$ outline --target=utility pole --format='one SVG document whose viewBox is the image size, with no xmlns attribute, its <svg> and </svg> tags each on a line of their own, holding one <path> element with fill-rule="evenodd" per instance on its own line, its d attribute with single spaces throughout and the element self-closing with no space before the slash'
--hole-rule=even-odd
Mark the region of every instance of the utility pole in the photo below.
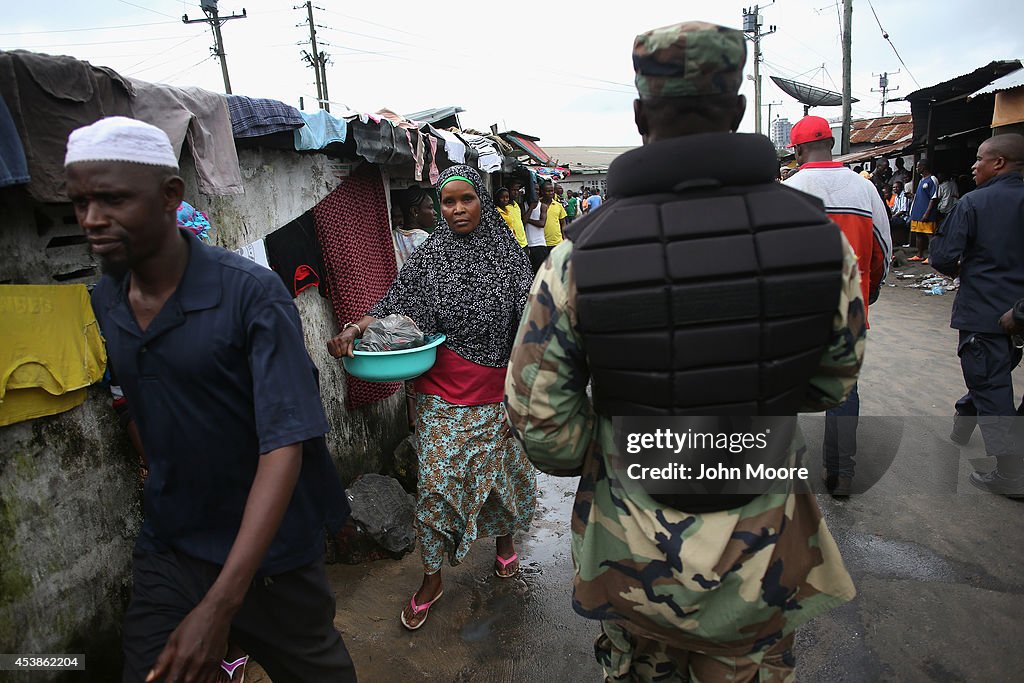
<svg viewBox="0 0 1024 683">
<path fill-rule="evenodd" d="M 889 73 L 884 71 L 882 74 L 872 74 L 879 77 L 879 89 L 873 89 L 870 91 L 881 93 L 881 116 L 885 117 L 885 107 L 888 92 L 899 90 L 898 86 L 890 88 L 888 79 Z M 901 72 L 898 69 L 894 74 Z"/>
<path fill-rule="evenodd" d="M 851 107 L 852 87 L 851 82 L 852 60 L 852 19 L 853 9 L 852 0 L 843 0 L 843 32 L 842 39 L 843 73 L 842 112 L 842 127 L 841 154 L 849 154 L 851 128 L 852 124 Z"/>
<path fill-rule="evenodd" d="M 769 129 L 773 120 L 771 115 L 773 107 L 777 106 L 781 106 L 784 102 L 779 101 L 777 102 L 770 102 L 764 105 L 768 107 L 769 115 L 768 120 Z"/>
<path fill-rule="evenodd" d="M 182 19 L 184 24 L 205 23 L 212 25 L 216 45 L 211 50 L 213 54 L 217 56 L 220 62 L 226 94 L 232 94 L 221 31 L 221 25 L 228 20 L 247 18 L 246 11 L 243 7 L 241 16 L 233 12 L 231 16 L 220 17 L 218 13 L 217 0 L 201 0 L 200 7 L 206 15 L 206 19 L 199 19 L 189 20 L 188 15 L 183 15 Z"/>
<path fill-rule="evenodd" d="M 314 20 L 312 0 L 308 0 L 302 5 L 293 7 L 293 9 L 305 8 L 307 12 L 310 35 L 309 40 L 311 51 L 303 51 L 303 59 L 314 69 L 318 98 L 318 107 L 329 112 L 327 81 L 325 68 L 328 56 L 318 50 L 316 39 L 316 25 Z"/>
<path fill-rule="evenodd" d="M 754 49 L 753 70 L 754 68 L 753 78 L 755 90 L 755 133 L 761 134 L 762 130 L 761 121 L 761 88 L 760 65 L 762 57 L 760 49 L 760 39 L 776 32 L 776 26 L 772 24 L 767 32 L 762 32 L 763 19 L 759 13 L 760 7 L 756 5 L 751 9 L 743 9 L 743 31 L 748 40 L 752 41 Z"/>
<path fill-rule="evenodd" d="M 325 53 L 321 51 L 319 54 L 319 67 L 321 75 L 324 102 L 323 107 L 325 111 L 330 112 L 330 108 L 328 88 L 326 73 L 326 66 L 329 56 Z"/>
</svg>

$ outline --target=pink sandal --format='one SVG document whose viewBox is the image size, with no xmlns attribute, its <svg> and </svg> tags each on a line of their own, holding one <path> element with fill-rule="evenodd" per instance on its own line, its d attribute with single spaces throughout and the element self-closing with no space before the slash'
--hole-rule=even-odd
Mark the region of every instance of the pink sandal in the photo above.
<svg viewBox="0 0 1024 683">
<path fill-rule="evenodd" d="M 420 623 L 415 626 L 411 626 L 406 620 L 404 609 L 401 614 L 401 621 L 404 627 L 409 630 L 417 630 L 424 625 L 428 617 L 430 607 L 440 599 L 444 593 L 443 588 L 435 598 L 425 603 L 418 605 L 415 601 L 415 592 L 410 600 L 410 604 L 414 617 L 422 613 L 426 613 Z"/>
<path fill-rule="evenodd" d="M 515 562 L 519 559 L 517 553 L 513 553 L 513 555 L 507 559 L 502 558 L 501 556 L 496 554 L 496 560 L 501 566 L 502 570 L 505 570 L 511 563 Z M 495 573 L 497 577 L 505 579 L 515 576 L 516 572 L 506 574 L 500 573 L 502 572 L 495 568 Z"/>
<path fill-rule="evenodd" d="M 244 683 L 246 665 L 249 659 L 249 655 L 245 655 L 232 662 L 228 662 L 227 660 L 222 660 L 221 668 L 227 675 L 229 681 L 234 681 L 234 675 L 236 671 L 240 671 L 239 683 Z"/>
</svg>

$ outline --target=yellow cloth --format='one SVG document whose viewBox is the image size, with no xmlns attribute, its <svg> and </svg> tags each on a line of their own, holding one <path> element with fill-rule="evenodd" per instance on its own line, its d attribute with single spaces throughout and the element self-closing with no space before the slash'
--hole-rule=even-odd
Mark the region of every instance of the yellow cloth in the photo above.
<svg viewBox="0 0 1024 683">
<path fill-rule="evenodd" d="M 937 226 L 937 223 L 933 221 L 921 221 L 911 220 L 911 232 L 925 234 L 934 234 Z"/>
<path fill-rule="evenodd" d="M 557 246 L 562 240 L 560 219 L 566 218 L 567 214 L 564 207 L 556 201 L 552 201 L 548 208 L 546 216 L 546 220 L 544 228 L 545 240 L 546 245 L 550 247 Z"/>
<path fill-rule="evenodd" d="M 84 285 L 0 285 L 0 325 L 2 329 L 0 349 L 0 426 L 66 411 L 84 402 L 87 387 L 102 378 L 106 364 L 106 355 L 98 324 L 93 313 L 88 292 Z"/>
<path fill-rule="evenodd" d="M 511 202 L 505 207 L 496 207 L 499 213 L 505 221 L 513 233 L 518 244 L 522 247 L 527 247 L 527 240 L 519 206 L 515 202 Z"/>
</svg>

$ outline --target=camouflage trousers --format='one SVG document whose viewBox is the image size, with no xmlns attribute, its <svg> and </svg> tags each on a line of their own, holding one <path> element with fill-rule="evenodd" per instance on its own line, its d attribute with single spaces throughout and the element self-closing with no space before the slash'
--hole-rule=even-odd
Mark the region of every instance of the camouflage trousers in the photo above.
<svg viewBox="0 0 1024 683">
<path fill-rule="evenodd" d="M 795 660 L 792 655 L 793 635 L 787 637 L 769 649 L 752 655 L 735 657 L 705 655 L 700 653 L 674 648 L 658 641 L 638 637 L 629 633 L 617 621 L 601 621 L 602 633 L 595 642 L 595 656 L 603 668 L 606 683 L 795 683 Z"/>
</svg>

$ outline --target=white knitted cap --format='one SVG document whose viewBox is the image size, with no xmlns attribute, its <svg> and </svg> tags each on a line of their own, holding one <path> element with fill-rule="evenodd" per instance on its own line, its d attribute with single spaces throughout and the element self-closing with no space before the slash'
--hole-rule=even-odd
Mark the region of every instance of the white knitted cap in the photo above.
<svg viewBox="0 0 1024 683">
<path fill-rule="evenodd" d="M 65 166 L 78 162 L 101 161 L 129 162 L 178 169 L 178 162 L 167 134 L 158 127 L 130 118 L 116 116 L 101 119 L 93 124 L 72 131 L 68 139 Z"/>
</svg>

